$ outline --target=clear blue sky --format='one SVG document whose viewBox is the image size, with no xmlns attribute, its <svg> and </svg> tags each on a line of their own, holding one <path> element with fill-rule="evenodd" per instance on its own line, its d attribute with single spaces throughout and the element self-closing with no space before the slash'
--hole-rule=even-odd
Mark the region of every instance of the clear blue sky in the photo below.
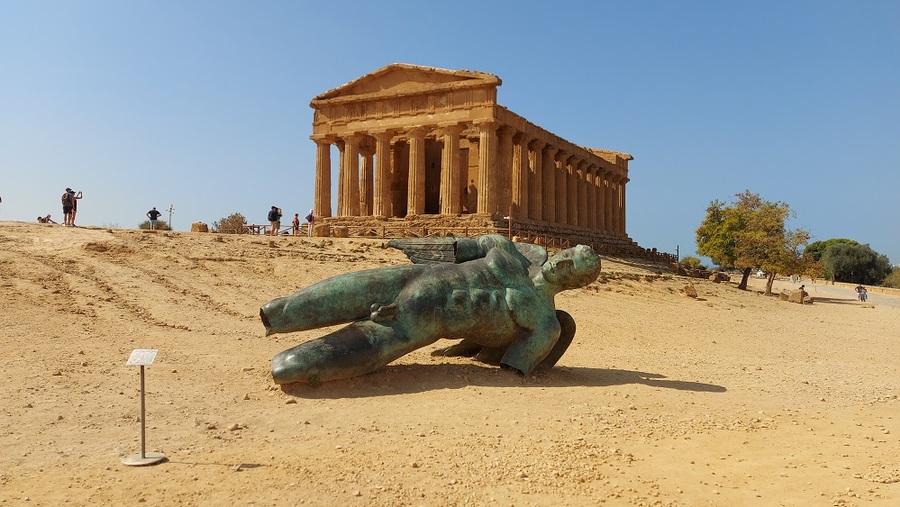
<svg viewBox="0 0 900 507">
<path fill-rule="evenodd" d="M 271 204 L 302 215 L 311 207 L 315 157 L 309 103 L 314 96 L 393 62 L 488 72 L 500 76 L 499 102 L 538 125 L 580 145 L 631 153 L 627 233 L 645 247 L 694 255 L 694 232 L 711 200 L 726 200 L 746 188 L 771 201 L 786 201 L 797 214 L 790 226 L 808 228 L 816 239 L 853 238 L 900 264 L 900 2 L 892 1 L 474 1 L 434 2 L 408 1 L 78 1 L 0 0 L 0 220 L 34 221 L 40 213 L 61 218 L 59 195 L 66 186 L 83 191 L 78 224 L 136 227 L 150 208 L 176 207 L 172 222 L 178 231 L 241 211 L 251 223 L 262 223 Z"/>
</svg>

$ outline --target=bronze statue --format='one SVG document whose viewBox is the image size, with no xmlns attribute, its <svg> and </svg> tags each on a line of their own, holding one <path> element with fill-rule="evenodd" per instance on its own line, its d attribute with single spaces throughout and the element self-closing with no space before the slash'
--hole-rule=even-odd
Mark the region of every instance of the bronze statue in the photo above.
<svg viewBox="0 0 900 507">
<path fill-rule="evenodd" d="M 444 239 L 433 242 L 418 240 L 392 240 L 388 245 L 402 249 L 416 264 L 372 269 L 332 277 L 285 297 L 275 299 L 262 306 L 259 314 L 268 334 L 305 330 L 348 322 L 347 327 L 279 353 L 272 361 L 272 375 L 277 384 L 304 382 L 312 384 L 362 375 L 373 371 L 414 350 L 443 339 L 458 339 L 462 342 L 435 352 L 442 355 L 470 355 L 528 375 L 538 366 L 553 367 L 571 343 L 575 330 L 574 320 L 566 313 L 555 309 L 554 295 L 563 290 L 577 288 L 595 281 L 601 269 L 599 256 L 589 247 L 581 245 L 559 252 L 548 260 L 545 248 L 511 241 L 499 235 L 488 235 L 473 239 Z"/>
</svg>

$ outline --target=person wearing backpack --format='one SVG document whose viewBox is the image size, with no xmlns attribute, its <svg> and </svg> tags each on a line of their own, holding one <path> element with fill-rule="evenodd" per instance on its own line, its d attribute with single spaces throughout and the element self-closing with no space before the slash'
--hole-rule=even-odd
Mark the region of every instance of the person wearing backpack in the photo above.
<svg viewBox="0 0 900 507">
<path fill-rule="evenodd" d="M 281 209 L 275 206 L 272 206 L 268 214 L 268 218 L 271 228 L 271 235 L 276 236 L 278 235 L 281 223 L 280 222 L 282 215 Z"/>
<path fill-rule="evenodd" d="M 305 217 L 308 227 L 308 236 L 313 238 L 314 226 L 315 218 L 313 209 L 310 209 L 309 213 Z"/>
<path fill-rule="evenodd" d="M 61 198 L 63 211 L 64 220 L 63 225 L 66 226 L 70 226 L 72 222 L 72 209 L 73 211 L 74 194 L 71 188 L 66 188 L 64 193 Z"/>
</svg>

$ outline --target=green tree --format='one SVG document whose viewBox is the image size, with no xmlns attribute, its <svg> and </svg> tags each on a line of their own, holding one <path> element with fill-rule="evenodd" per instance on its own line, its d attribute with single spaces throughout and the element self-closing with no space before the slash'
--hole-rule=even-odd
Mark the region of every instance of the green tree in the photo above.
<svg viewBox="0 0 900 507">
<path fill-rule="evenodd" d="M 680 260 L 680 264 L 687 269 L 706 269 L 702 264 L 701 259 L 691 256 L 685 256 Z"/>
<path fill-rule="evenodd" d="M 706 211 L 706 216 L 696 231 L 697 253 L 711 258 L 714 263 L 720 267 L 732 269 L 736 268 L 735 233 L 743 228 L 746 217 L 739 213 L 735 206 L 727 206 L 723 201 L 715 200 L 710 203 Z M 739 288 L 746 289 L 747 283 L 752 266 L 745 266 L 743 276 Z"/>
<path fill-rule="evenodd" d="M 896 268 L 893 268 L 891 273 L 886 277 L 882 283 L 885 287 L 900 288 L 900 269 Z"/>
<path fill-rule="evenodd" d="M 887 257 L 872 250 L 869 245 L 842 243 L 834 243 L 823 252 L 822 261 L 828 274 L 836 281 L 873 285 L 880 285 L 888 275 L 892 273 L 892 268 Z"/>
<path fill-rule="evenodd" d="M 815 261 L 820 261 L 826 249 L 831 245 L 843 243 L 854 245 L 859 245 L 859 243 L 853 240 L 842 238 L 834 238 L 823 241 L 816 241 L 808 244 L 803 253 Z"/>
<path fill-rule="evenodd" d="M 212 223 L 213 232 L 235 234 L 240 234 L 243 230 L 243 226 L 247 225 L 247 220 L 241 213 L 235 212 L 230 215 Z"/>
<path fill-rule="evenodd" d="M 789 231 L 785 229 L 785 222 L 793 215 L 788 204 L 780 202 L 769 202 L 748 190 L 735 195 L 736 199 L 730 206 L 719 200 L 712 201 L 707 210 L 707 215 L 696 231 L 697 253 L 711 258 L 720 267 L 742 269 L 743 273 L 739 288 L 745 290 L 752 268 L 759 268 L 767 272 L 766 294 L 771 294 L 772 284 L 777 273 L 790 274 L 803 272 L 805 263 L 802 253 L 809 236 L 808 232 L 800 229 Z"/>
<path fill-rule="evenodd" d="M 156 230 L 171 230 L 168 224 L 163 220 L 157 220 Z M 146 220 L 138 225 L 139 229 L 150 230 L 150 224 L 149 220 Z"/>
</svg>

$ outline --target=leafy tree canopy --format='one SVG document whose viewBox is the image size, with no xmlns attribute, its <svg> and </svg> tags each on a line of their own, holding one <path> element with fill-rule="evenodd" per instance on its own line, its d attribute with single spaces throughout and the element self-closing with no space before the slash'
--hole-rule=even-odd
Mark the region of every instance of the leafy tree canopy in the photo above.
<svg viewBox="0 0 900 507">
<path fill-rule="evenodd" d="M 834 281 L 864 284 L 869 285 L 880 285 L 893 270 L 887 257 L 872 250 L 868 244 L 864 245 L 841 242 L 833 244 L 826 248 L 822 256 L 822 262 L 828 275 L 832 276 Z"/>
<path fill-rule="evenodd" d="M 820 261 L 826 249 L 831 245 L 843 243 L 854 245 L 859 245 L 859 243 L 853 240 L 842 238 L 834 238 L 823 241 L 815 241 L 806 246 L 803 254 L 815 261 Z"/>
<path fill-rule="evenodd" d="M 243 226 L 247 225 L 247 221 L 244 215 L 238 212 L 237 212 L 213 222 L 212 227 L 215 232 L 234 234 L 238 234 L 242 232 Z"/>
<path fill-rule="evenodd" d="M 744 269 L 744 275 L 739 287 L 745 290 L 751 269 L 758 268 L 770 273 L 765 292 L 770 293 L 775 273 L 790 274 L 803 272 L 805 262 L 801 253 L 809 238 L 809 232 L 800 229 L 789 231 L 785 229 L 786 220 L 794 215 L 786 203 L 767 201 L 748 190 L 735 195 L 736 200 L 730 206 L 719 200 L 712 201 L 707 210 L 706 216 L 696 231 L 697 253 L 711 258 L 720 267 Z"/>
<path fill-rule="evenodd" d="M 900 269 L 893 269 L 891 273 L 886 277 L 882 283 L 885 287 L 900 288 Z"/>
<path fill-rule="evenodd" d="M 687 269 L 705 269 L 705 266 L 703 266 L 701 259 L 691 256 L 685 256 L 680 260 L 680 264 Z"/>
</svg>

